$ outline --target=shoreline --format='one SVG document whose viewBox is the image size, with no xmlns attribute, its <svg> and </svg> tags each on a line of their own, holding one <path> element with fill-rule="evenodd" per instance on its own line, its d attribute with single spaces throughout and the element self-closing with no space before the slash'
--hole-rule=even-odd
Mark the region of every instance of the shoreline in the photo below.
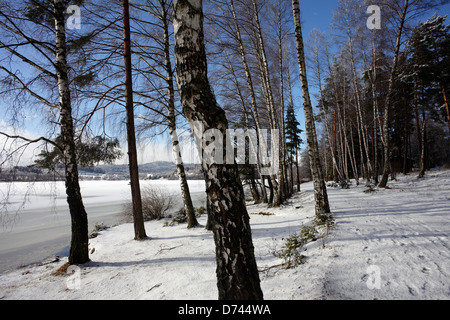
<svg viewBox="0 0 450 320">
<path fill-rule="evenodd" d="M 32 185 L 34 189 L 29 194 L 30 199 L 25 202 L 25 208 L 16 213 L 18 200 L 25 195 L 21 191 L 27 190 L 27 182 L 15 184 L 11 197 L 13 206 L 9 213 L 1 212 L 0 214 L 8 215 L 1 221 L 6 223 L 0 227 L 0 275 L 32 265 L 40 264 L 54 257 L 68 255 L 70 244 L 70 215 L 63 188 L 63 183 L 40 183 Z M 129 186 L 127 181 L 107 183 L 100 181 L 81 182 L 85 194 L 83 198 L 88 215 L 89 229 L 90 233 L 97 225 L 103 224 L 110 227 L 126 223 L 122 214 L 124 204 L 128 201 Z M 193 180 L 191 196 L 195 206 L 205 206 L 205 191 L 197 191 L 202 184 Z M 183 206 L 182 199 L 174 192 L 180 186 L 178 181 L 165 180 L 156 184 L 164 183 L 168 185 L 168 189 L 173 191 L 175 202 L 172 212 L 178 211 Z M 108 201 L 109 197 L 117 201 Z M 101 188 L 100 184 L 105 185 L 105 188 Z M 108 187 L 113 191 L 108 193 Z"/>
</svg>

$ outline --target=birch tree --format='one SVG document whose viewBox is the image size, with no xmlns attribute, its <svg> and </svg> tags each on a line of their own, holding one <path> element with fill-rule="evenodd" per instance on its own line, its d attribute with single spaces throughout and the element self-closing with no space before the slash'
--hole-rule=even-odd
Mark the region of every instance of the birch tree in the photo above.
<svg viewBox="0 0 450 320">
<path fill-rule="evenodd" d="M 144 93 L 152 101 L 149 103 L 144 103 L 145 107 L 155 113 L 163 117 L 168 128 L 172 146 L 172 151 L 176 166 L 177 175 L 180 183 L 181 192 L 188 223 L 188 229 L 199 225 L 195 216 L 195 212 L 191 197 L 181 153 L 179 138 L 177 133 L 176 106 L 176 101 L 174 81 L 174 71 L 172 65 L 172 61 L 171 38 L 170 31 L 172 11 L 172 1 L 164 0 L 160 0 L 156 3 L 153 1 L 147 1 L 143 4 L 137 5 L 140 10 L 147 12 L 151 17 L 147 20 L 143 22 L 141 18 L 137 23 L 142 25 L 143 33 L 140 34 L 136 42 L 136 46 L 141 46 L 140 38 L 145 40 L 138 55 L 145 63 L 149 67 L 139 71 L 145 75 L 146 83 L 151 84 L 149 92 Z M 154 117 L 151 113 L 144 117 L 146 121 Z M 154 104 L 159 104 L 163 106 L 162 110 L 155 108 Z M 149 45 L 151 48 L 151 52 L 147 54 Z M 147 46 L 148 39 L 150 42 Z M 135 33 L 139 33 L 137 29 Z"/>
<path fill-rule="evenodd" d="M 397 31 L 397 35 L 395 40 L 395 44 L 394 55 L 390 75 L 384 110 L 383 136 L 384 142 L 384 157 L 383 172 L 382 177 L 378 186 L 384 189 L 387 185 L 389 172 L 390 172 L 390 147 L 389 126 L 389 122 L 390 106 L 396 71 L 398 63 L 398 58 L 401 44 L 401 40 L 406 17 L 410 5 L 409 0 L 405 0 L 400 12 L 400 19 Z"/>
<path fill-rule="evenodd" d="M 75 141 L 75 134 L 69 71 L 70 67 L 67 60 L 68 47 L 65 20 L 68 2 L 61 0 L 29 0 L 24 7 L 19 7 L 14 10 L 6 6 L 0 7 L 0 27 L 10 36 L 5 36 L 0 43 L 0 49 L 9 53 L 12 60 L 20 59 L 26 68 L 36 71 L 41 74 L 34 81 L 41 77 L 46 78 L 46 82 L 50 87 L 50 93 L 46 95 L 37 92 L 29 82 L 21 77 L 19 73 L 5 66 L 0 67 L 19 91 L 28 95 L 50 109 L 47 113 L 57 115 L 60 131 L 61 143 L 57 144 L 49 138 L 43 137 L 32 140 L 25 137 L 4 135 L 8 137 L 22 140 L 28 143 L 43 141 L 50 143 L 55 147 L 59 149 L 63 156 L 67 200 L 71 217 L 71 240 L 69 258 L 69 264 L 81 264 L 89 261 L 88 244 L 88 220 L 81 194 L 78 175 L 78 170 Z M 53 43 L 49 37 L 41 40 L 36 36 L 53 33 Z M 32 26 L 41 32 L 28 29 Z M 3 43 L 4 39 L 9 39 L 10 43 Z M 19 49 L 28 47 L 28 52 Z M 56 98 L 51 91 L 57 91 Z M 38 57 L 43 58 L 39 62 Z"/>
<path fill-rule="evenodd" d="M 255 258 L 248 213 L 246 208 L 244 194 L 236 165 L 223 164 L 211 162 L 202 157 L 202 147 L 198 146 L 203 169 L 205 174 L 206 187 L 209 199 L 209 218 L 212 225 L 216 250 L 217 270 L 216 268 L 219 298 L 228 300 L 245 299 L 259 300 L 263 298 L 258 271 Z M 214 140 L 205 141 L 204 147 L 221 139 L 220 135 L 224 136 L 228 127 L 228 123 L 224 111 L 220 108 L 212 91 L 207 76 L 207 69 L 206 52 L 204 42 L 202 0 L 176 0 L 174 4 L 175 58 L 177 74 L 177 80 L 180 91 L 184 114 L 196 136 L 197 140 L 202 141 L 201 136 L 206 130 L 213 129 L 217 135 Z M 222 149 L 226 145 L 222 142 Z"/>
<path fill-rule="evenodd" d="M 306 68 L 303 39 L 300 18 L 300 9 L 298 0 L 292 0 L 292 5 L 294 21 L 296 43 L 298 63 L 300 72 L 300 79 L 303 96 L 303 105 L 305 117 L 305 124 L 307 139 L 308 152 L 313 180 L 314 186 L 315 208 L 316 216 L 318 220 L 323 222 L 327 220 L 331 211 L 329 206 L 328 197 L 321 164 L 315 126 L 313 111 L 309 92 Z"/>
<path fill-rule="evenodd" d="M 326 135 L 330 147 L 330 151 L 332 159 L 333 169 L 333 174 L 336 181 L 340 181 L 342 179 L 342 175 L 338 166 L 337 158 L 335 150 L 335 132 L 336 134 L 335 125 L 336 121 L 334 121 L 334 129 L 332 130 L 326 113 L 326 102 L 324 98 L 324 94 L 322 84 L 322 80 L 324 76 L 322 56 L 322 50 L 326 51 L 328 46 L 324 33 L 318 29 L 314 28 L 311 32 L 310 37 L 312 40 L 310 45 L 311 59 L 311 63 L 313 67 L 315 79 L 317 83 L 319 90 L 320 99 L 320 103 L 324 117 L 324 123 Z"/>
</svg>

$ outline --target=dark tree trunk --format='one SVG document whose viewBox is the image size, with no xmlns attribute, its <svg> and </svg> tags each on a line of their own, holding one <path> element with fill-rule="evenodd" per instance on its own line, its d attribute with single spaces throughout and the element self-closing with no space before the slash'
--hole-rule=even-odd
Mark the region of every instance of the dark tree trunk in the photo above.
<svg viewBox="0 0 450 320">
<path fill-rule="evenodd" d="M 208 163 L 207 159 L 202 159 L 202 164 L 205 175 L 206 187 L 209 199 L 209 218 L 212 226 L 216 250 L 217 271 L 217 280 L 219 299 L 228 300 L 244 299 L 251 300 L 263 298 L 254 252 L 248 213 L 245 204 L 243 188 L 238 173 L 236 165 Z M 217 129 L 224 137 L 228 125 L 225 113 L 218 105 L 207 78 L 207 65 L 204 41 L 202 4 L 202 0 L 179 0 L 174 3 L 175 56 L 178 81 L 184 113 L 193 131 L 197 122 L 204 130 Z M 202 158 L 202 151 L 200 147 L 199 152 Z M 227 144 L 222 143 L 223 147 Z"/>
<path fill-rule="evenodd" d="M 253 198 L 255 203 L 260 203 L 261 201 L 261 199 L 256 182 L 254 177 L 254 171 L 252 168 L 253 174 L 253 175 L 250 179 L 250 181 L 252 196 Z"/>
<path fill-rule="evenodd" d="M 446 108 L 447 118 L 447 122 L 449 130 L 449 134 L 450 132 L 450 109 L 448 101 L 444 84 L 441 84 L 441 86 L 444 102 Z"/>
<path fill-rule="evenodd" d="M 139 178 L 136 142 L 135 134 L 134 111 L 132 77 L 131 50 L 130 28 L 129 5 L 129 0 L 123 0 L 123 12 L 124 34 L 124 51 L 125 73 L 125 85 L 126 107 L 127 133 L 130 180 L 132 199 L 133 215 L 135 236 L 135 240 L 142 240 L 146 238 L 146 235 L 142 210 L 142 205 Z"/>
<path fill-rule="evenodd" d="M 401 43 L 401 39 L 406 15 L 408 11 L 409 1 L 405 0 L 404 6 L 397 34 L 396 41 L 396 45 L 394 54 L 394 58 L 390 75 L 388 90 L 385 103 L 384 122 L 383 130 L 384 148 L 384 157 L 383 174 L 380 182 L 378 186 L 381 188 L 385 188 L 387 185 L 388 177 L 390 170 L 390 153 L 389 120 L 390 106 L 394 84 L 396 71 L 398 63 L 398 60 Z"/>
<path fill-rule="evenodd" d="M 60 0 L 55 0 L 54 5 L 54 10 L 56 33 L 56 71 L 59 94 L 60 122 L 64 163 L 65 167 L 65 184 L 67 197 L 71 218 L 71 243 L 69 257 L 69 264 L 81 264 L 89 261 L 88 244 L 88 221 L 80 190 L 74 138 L 74 131 L 68 73 L 66 54 L 66 44 L 65 21 L 64 15 L 65 11 L 64 1 Z"/>
</svg>

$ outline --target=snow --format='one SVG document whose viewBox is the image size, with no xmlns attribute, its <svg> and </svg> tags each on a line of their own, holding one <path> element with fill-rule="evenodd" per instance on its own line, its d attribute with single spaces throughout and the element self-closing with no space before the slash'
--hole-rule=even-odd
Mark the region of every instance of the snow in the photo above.
<svg viewBox="0 0 450 320">
<path fill-rule="evenodd" d="M 365 185 L 352 185 L 350 189 L 328 188 L 330 203 L 336 222 L 326 239 L 309 243 L 303 253 L 307 258 L 305 263 L 292 269 L 285 269 L 277 266 L 283 261 L 272 254 L 281 248 L 284 239 L 312 221 L 314 210 L 312 183 L 303 184 L 301 193 L 297 194 L 281 208 L 268 208 L 264 205 L 248 205 L 257 262 L 260 270 L 261 284 L 265 299 L 276 300 L 307 299 L 450 299 L 449 256 L 450 171 L 430 171 L 424 179 L 417 179 L 415 174 L 400 176 L 389 184 L 390 189 L 377 189 L 370 193 L 364 193 Z M 103 299 L 210 300 L 217 299 L 214 244 L 212 233 L 202 228 L 187 229 L 186 224 L 164 227 L 164 221 L 146 222 L 146 230 L 151 239 L 143 241 L 133 241 L 133 224 L 124 224 L 100 232 L 99 236 L 90 240 L 91 262 L 74 268 L 72 274 L 54 275 L 53 272 L 66 262 L 67 258 L 24 268 L 0 275 L 0 299 Z M 206 225 L 206 215 L 198 219 L 202 225 Z M 257 215 L 261 212 L 273 213 L 273 215 Z"/>
</svg>

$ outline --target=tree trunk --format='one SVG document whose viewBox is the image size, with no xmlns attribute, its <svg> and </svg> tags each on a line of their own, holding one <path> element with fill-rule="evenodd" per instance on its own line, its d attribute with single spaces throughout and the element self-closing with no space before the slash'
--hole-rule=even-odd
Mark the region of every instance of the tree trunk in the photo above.
<svg viewBox="0 0 450 320">
<path fill-rule="evenodd" d="M 358 78 L 356 72 L 356 65 L 354 60 L 353 44 L 353 40 L 351 36 L 350 25 L 351 24 L 347 24 L 347 29 L 350 52 L 351 68 L 352 70 L 354 86 L 356 102 L 356 109 L 357 113 L 356 120 L 358 123 L 358 134 L 360 143 L 361 163 L 363 169 L 363 173 L 368 183 L 370 180 L 370 176 L 372 172 L 372 167 L 370 161 L 369 151 L 368 144 L 367 131 L 366 127 L 364 123 L 364 119 L 361 106 L 361 100 L 359 88 L 358 83 Z M 367 164 L 367 171 L 364 163 L 363 146 L 366 154 Z"/>
<path fill-rule="evenodd" d="M 168 122 L 169 133 L 171 138 L 173 154 L 176 162 L 176 166 L 177 174 L 179 179 L 184 206 L 188 222 L 187 228 L 192 228 L 198 226 L 199 224 L 196 218 L 188 183 L 187 180 L 179 146 L 178 136 L 176 130 L 175 114 L 174 109 L 169 109 Z M 169 105 L 171 104 L 170 100 L 174 97 L 169 93 Z"/>
<path fill-rule="evenodd" d="M 292 0 L 296 43 L 301 85 L 303 94 L 303 101 L 308 149 L 314 186 L 315 205 L 316 217 L 321 221 L 325 221 L 329 216 L 330 210 L 325 182 L 323 176 L 316 134 L 313 112 L 309 92 L 307 79 L 302 32 L 300 18 L 300 9 L 298 0 Z"/>
<path fill-rule="evenodd" d="M 378 111 L 377 102 L 376 89 L 374 88 L 375 84 L 376 75 L 374 75 L 374 80 L 372 84 L 372 88 L 373 110 L 373 175 L 372 173 L 374 183 L 378 185 L 378 149 L 377 118 L 377 109 Z"/>
<path fill-rule="evenodd" d="M 260 175 L 261 183 L 261 188 L 263 196 L 263 202 L 265 203 L 269 203 L 269 200 L 267 195 L 267 191 L 265 183 L 265 177 L 266 176 Z"/>
<path fill-rule="evenodd" d="M 388 90 L 385 103 L 384 122 L 383 130 L 384 142 L 384 157 L 383 174 L 380 182 L 378 186 L 381 188 L 385 188 L 387 185 L 388 177 L 390 170 L 390 152 L 389 129 L 389 123 L 390 101 L 391 101 L 394 83 L 397 66 L 403 28 L 406 17 L 407 11 L 408 13 L 409 0 L 405 0 L 404 6 L 400 22 L 396 39 L 396 44 L 393 63 L 390 75 Z"/>
<path fill-rule="evenodd" d="M 198 226 L 199 224 L 196 218 L 191 196 L 180 151 L 178 136 L 176 130 L 175 99 L 174 78 L 170 56 L 169 28 L 168 21 L 169 17 L 166 6 L 167 4 L 165 0 L 160 0 L 161 10 L 161 15 L 164 33 L 164 64 L 167 76 L 166 81 L 168 88 L 168 102 L 167 106 L 168 116 L 167 116 L 169 132 L 171 139 L 174 159 L 175 158 L 177 173 L 180 183 L 181 191 L 188 223 L 188 228 L 192 228 Z"/>
<path fill-rule="evenodd" d="M 297 183 L 297 192 L 300 192 L 301 190 L 301 181 L 299 165 L 298 156 L 298 148 L 296 148 L 296 167 Z"/>
<path fill-rule="evenodd" d="M 238 94 L 244 114 L 246 126 L 248 130 L 250 128 L 249 121 L 249 115 L 247 111 L 246 103 L 239 85 L 238 78 L 235 71 L 230 59 L 226 51 L 224 53 L 228 63 L 228 66 L 233 76 L 233 81 L 236 87 L 236 90 Z M 248 86 L 250 89 L 252 97 L 252 104 L 253 114 L 256 120 L 255 121 L 257 125 L 258 132 L 260 132 L 260 126 L 258 114 L 256 108 L 256 99 L 254 95 L 252 82 L 250 77 L 249 79 L 247 76 Z M 263 176 L 261 173 L 261 161 L 260 154 L 257 150 L 257 146 L 254 143 L 253 139 L 249 139 L 250 146 L 256 154 L 256 158 L 257 162 L 256 168 L 260 177 L 263 178 Z M 262 191 L 263 202 L 267 203 L 268 201 L 267 194 L 265 189 L 263 186 Z M 245 54 L 243 59 L 244 65 L 248 67 L 246 63 Z M 261 142 L 265 144 L 265 141 Z"/>
<path fill-rule="evenodd" d="M 67 197 L 71 218 L 71 243 L 69 257 L 69 264 L 81 264 L 89 261 L 88 244 L 88 223 L 87 214 L 83 203 L 79 184 L 78 169 L 76 157 L 74 137 L 74 130 L 68 74 L 68 69 L 66 57 L 66 44 L 65 21 L 64 13 L 66 9 L 63 0 L 55 0 L 54 5 L 54 10 L 56 34 L 56 71 L 59 94 L 60 120 L 61 134 L 63 141 L 63 154 L 65 169 L 65 184 Z"/>
<path fill-rule="evenodd" d="M 378 179 L 378 153 L 377 122 L 378 106 L 376 90 L 377 74 L 376 52 L 375 39 L 375 31 L 374 29 L 372 40 L 372 66 L 373 72 L 370 78 L 372 83 L 372 87 L 373 111 L 373 170 L 373 179 L 375 184 L 378 184 L 379 180 Z"/>
<path fill-rule="evenodd" d="M 279 10 L 277 13 L 278 41 L 279 61 L 280 93 L 280 138 L 279 153 L 280 173 L 279 171 L 280 179 L 280 193 L 282 196 L 280 200 L 280 204 L 282 203 L 292 195 L 288 186 L 288 180 L 286 158 L 287 151 L 285 133 L 285 116 L 284 93 L 284 71 L 283 60 L 284 56 L 283 52 L 282 21 L 281 14 Z M 276 9 L 280 10 L 279 4 Z"/>
<path fill-rule="evenodd" d="M 259 117 L 256 96 L 254 89 L 253 82 L 246 56 L 239 25 L 234 5 L 234 1 L 230 0 L 230 7 L 234 22 L 236 30 L 236 39 L 239 46 L 239 50 L 244 69 L 246 76 L 247 86 L 250 94 L 251 102 L 251 107 L 258 133 L 260 134 L 262 129 Z M 268 148 L 265 139 L 262 139 L 260 142 L 262 150 L 263 157 L 268 157 Z M 276 184 L 276 180 L 274 175 L 270 169 L 269 179 L 271 182 Z M 265 199 L 267 199 L 267 193 L 264 184 L 263 185 L 264 190 L 262 194 L 266 193 Z M 269 163 L 268 159 L 263 159 L 264 164 L 268 164 Z M 272 200 L 268 200 L 269 204 L 273 204 L 273 196 Z M 258 160 L 261 162 L 261 159 Z M 270 190 L 273 191 L 273 189 Z"/>
<path fill-rule="evenodd" d="M 426 156 L 426 150 L 425 145 L 426 137 L 425 139 L 426 125 L 426 120 L 424 116 L 422 126 L 421 140 L 422 148 L 420 154 L 420 170 L 418 176 L 418 178 L 423 178 L 425 174 L 426 166 L 425 160 Z"/>
<path fill-rule="evenodd" d="M 314 58 L 316 70 L 318 84 L 322 110 L 324 114 L 324 121 L 325 129 L 327 134 L 326 136 L 330 147 L 330 151 L 332 159 L 333 169 L 333 175 L 335 179 L 336 173 L 339 181 L 343 177 L 337 165 L 337 163 L 334 146 L 335 142 L 335 133 L 336 131 L 334 127 L 333 132 L 334 134 L 332 139 L 330 130 L 328 120 L 326 116 L 325 103 L 323 95 L 320 66 L 319 53 L 318 43 L 315 44 L 314 53 Z M 336 119 L 336 111 L 333 118 Z M 315 43 L 316 42 L 319 39 L 315 39 Z"/>
<path fill-rule="evenodd" d="M 258 189 L 254 176 L 254 170 L 252 167 L 252 177 L 250 177 L 250 183 L 252 196 L 254 200 L 254 203 L 257 204 L 261 202 L 261 197 L 259 193 Z"/>
<path fill-rule="evenodd" d="M 449 130 L 449 134 L 450 132 L 450 109 L 448 101 L 444 84 L 441 84 L 442 93 L 443 95 L 444 103 L 446 107 L 447 118 L 447 122 Z"/>
<path fill-rule="evenodd" d="M 125 74 L 125 92 L 126 100 L 127 136 L 128 148 L 129 164 L 130 180 L 132 199 L 133 215 L 135 236 L 135 240 L 142 240 L 146 238 L 146 235 L 142 210 L 142 206 L 137 158 L 136 140 L 135 136 L 134 113 L 132 75 L 131 52 L 130 26 L 129 7 L 129 0 L 122 0 L 123 8 L 124 38 L 124 52 Z"/>
<path fill-rule="evenodd" d="M 202 160 L 202 165 L 205 175 L 207 193 L 210 198 L 210 208 L 209 217 L 212 225 L 216 250 L 217 272 L 217 283 L 220 300 L 236 300 L 241 299 L 258 300 L 263 298 L 258 271 L 255 258 L 248 212 L 245 205 L 245 197 L 236 164 L 209 163 L 202 156 L 202 150 L 198 149 Z M 179 0 L 174 2 L 175 56 L 178 82 L 180 90 L 184 113 L 193 131 L 198 135 L 195 125 L 200 124 L 204 130 L 217 129 L 224 137 L 228 124 L 225 113 L 218 105 L 207 78 L 207 65 L 204 41 L 202 4 L 202 0 Z M 227 145 L 222 143 L 223 148 Z"/>
<path fill-rule="evenodd" d="M 277 113 L 276 113 L 272 87 L 270 79 L 269 65 L 268 62 L 265 49 L 264 41 L 259 18 L 259 9 L 257 5 L 256 0 L 252 0 L 253 8 L 253 12 L 257 34 L 259 48 L 258 52 L 258 60 L 260 64 L 260 70 L 262 82 L 266 97 L 266 105 L 272 129 L 279 129 Z M 284 199 L 282 189 L 284 183 L 283 178 L 282 161 L 280 161 L 280 154 L 278 153 L 279 158 L 277 171 L 278 183 L 274 177 L 274 175 L 270 175 L 274 194 L 273 202 L 273 206 L 277 207 L 281 205 Z M 275 159 L 275 156 L 271 157 Z"/>
</svg>

